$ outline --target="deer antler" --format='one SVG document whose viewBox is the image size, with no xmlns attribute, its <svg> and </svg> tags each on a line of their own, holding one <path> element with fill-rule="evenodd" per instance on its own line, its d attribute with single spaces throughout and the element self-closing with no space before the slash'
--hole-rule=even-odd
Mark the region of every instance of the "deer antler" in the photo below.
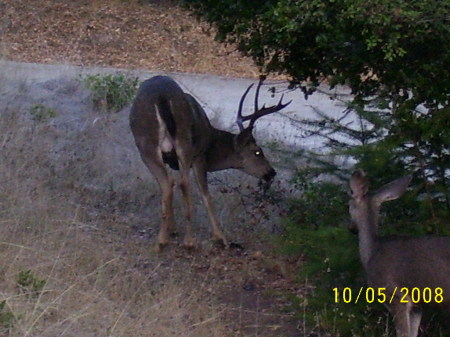
<svg viewBox="0 0 450 337">
<path fill-rule="evenodd" d="M 240 101 L 237 116 L 236 122 L 239 126 L 241 133 L 244 129 L 243 122 L 250 120 L 248 128 L 252 128 L 257 119 L 263 116 L 282 110 L 292 102 L 292 100 L 284 104 L 282 102 L 284 95 L 282 95 L 277 105 L 266 107 L 264 104 L 262 108 L 259 108 L 258 100 L 259 96 L 260 89 L 265 79 L 265 76 L 260 76 L 259 82 L 256 90 L 254 104 L 254 113 L 250 115 L 244 116 L 242 114 L 242 110 L 244 101 L 249 91 L 253 87 L 254 83 L 249 86 L 244 93 Z"/>
</svg>

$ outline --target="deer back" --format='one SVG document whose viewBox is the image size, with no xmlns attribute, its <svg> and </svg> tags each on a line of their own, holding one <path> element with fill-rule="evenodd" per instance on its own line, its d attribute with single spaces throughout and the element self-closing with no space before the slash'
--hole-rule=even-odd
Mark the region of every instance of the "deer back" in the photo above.
<svg viewBox="0 0 450 337">
<path fill-rule="evenodd" d="M 194 146 L 201 149 L 203 154 L 209 148 L 211 143 L 214 129 L 211 124 L 204 110 L 193 96 L 189 94 L 185 94 L 186 97 L 190 105 L 193 119 L 192 130 L 192 142 Z"/>
</svg>

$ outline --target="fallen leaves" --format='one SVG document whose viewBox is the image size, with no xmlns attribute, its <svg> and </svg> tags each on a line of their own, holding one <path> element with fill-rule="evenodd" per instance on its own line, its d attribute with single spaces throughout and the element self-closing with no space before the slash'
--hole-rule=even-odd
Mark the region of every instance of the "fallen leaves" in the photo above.
<svg viewBox="0 0 450 337">
<path fill-rule="evenodd" d="M 0 20 L 0 44 L 2 48 L 0 55 L 14 61 L 48 63 L 68 63 L 78 65 L 84 65 L 150 69 L 171 72 L 183 72 L 206 73 L 242 77 L 253 77 L 258 71 L 249 58 L 244 58 L 230 47 L 226 47 L 214 41 L 213 34 L 205 34 L 210 28 L 198 22 L 184 10 L 174 5 L 159 6 L 148 4 L 140 5 L 135 1 L 112 1 L 108 2 L 76 0 L 72 1 L 42 0 L 29 1 L 2 0 L 4 14 Z"/>
</svg>

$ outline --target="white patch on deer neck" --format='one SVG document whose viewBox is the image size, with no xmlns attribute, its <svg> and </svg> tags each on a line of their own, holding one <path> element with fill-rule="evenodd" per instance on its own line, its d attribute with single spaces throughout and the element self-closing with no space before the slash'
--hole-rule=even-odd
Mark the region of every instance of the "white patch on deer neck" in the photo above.
<svg viewBox="0 0 450 337">
<path fill-rule="evenodd" d="M 159 147 L 161 150 L 161 152 L 170 152 L 172 151 L 174 147 L 172 138 L 169 133 L 167 127 L 160 114 L 157 104 L 155 104 L 156 115 L 157 117 L 159 127 L 158 130 L 158 143 Z"/>
</svg>

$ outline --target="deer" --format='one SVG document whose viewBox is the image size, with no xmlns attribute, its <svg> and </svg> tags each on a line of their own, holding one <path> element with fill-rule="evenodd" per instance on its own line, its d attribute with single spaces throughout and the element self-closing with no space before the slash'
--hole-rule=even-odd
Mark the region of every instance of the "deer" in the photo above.
<svg viewBox="0 0 450 337">
<path fill-rule="evenodd" d="M 450 317 L 450 237 L 439 236 L 407 237 L 403 236 L 395 237 L 380 237 L 377 233 L 379 211 L 383 202 L 399 198 L 405 192 L 413 176 L 402 177 L 384 185 L 376 191 L 371 192 L 364 171 L 356 171 L 350 179 L 350 187 L 352 195 L 349 205 L 349 210 L 352 221 L 357 226 L 360 258 L 366 274 L 369 286 L 385 291 L 387 296 L 384 302 L 393 317 L 397 337 L 418 337 L 423 310 L 426 306 L 432 306 L 432 310 L 437 310 Z M 423 301 L 412 300 L 412 291 L 415 288 L 422 292 L 428 287 L 435 296 L 436 289 L 442 289 L 442 296 L 427 302 Z M 448 324 L 449 320 L 443 323 Z"/>
<path fill-rule="evenodd" d="M 193 210 L 189 174 L 192 167 L 200 193 L 211 223 L 212 241 L 220 246 L 226 247 L 228 243 L 221 229 L 208 188 L 207 173 L 228 169 L 237 169 L 260 179 L 264 188 L 268 188 L 274 179 L 276 172 L 264 155 L 263 150 L 257 144 L 253 135 L 254 124 L 259 118 L 280 111 L 292 102 L 283 103 L 283 95 L 276 105 L 259 107 L 258 98 L 260 89 L 265 78 L 261 77 L 256 89 L 253 114 L 243 116 L 242 111 L 245 99 L 254 83 L 247 88 L 240 100 L 236 121 L 240 132 L 235 134 L 213 127 L 209 120 L 205 111 L 194 97 L 186 92 L 169 76 L 155 76 L 143 82 L 139 88 L 130 111 L 130 126 L 137 148 L 144 163 L 159 184 L 161 195 L 161 222 L 156 250 L 160 251 L 168 244 L 170 235 L 176 233 L 176 227 L 172 205 L 175 181 L 167 167 L 180 173 L 180 188 L 183 196 L 185 227 L 184 245 L 187 249 L 196 247 L 192 232 L 192 216 Z M 244 125 L 248 120 L 248 126 Z"/>
</svg>

